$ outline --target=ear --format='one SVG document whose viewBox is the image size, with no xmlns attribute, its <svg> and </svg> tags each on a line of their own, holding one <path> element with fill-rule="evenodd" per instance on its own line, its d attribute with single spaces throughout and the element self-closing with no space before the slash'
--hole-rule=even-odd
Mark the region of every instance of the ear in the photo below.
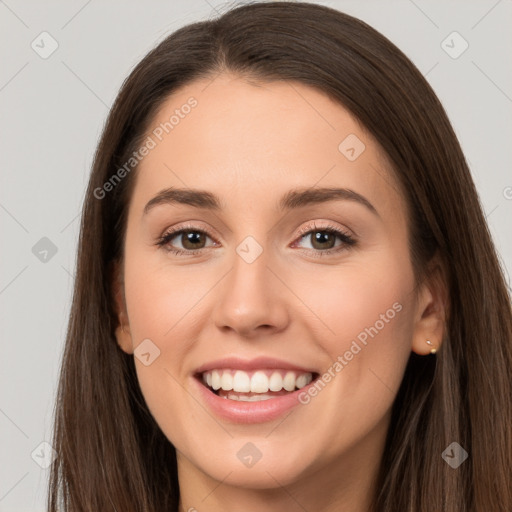
<svg viewBox="0 0 512 512">
<path fill-rule="evenodd" d="M 124 287 L 123 269 L 121 263 L 117 261 L 113 263 L 111 270 L 111 286 L 115 312 L 117 319 L 117 325 L 115 331 L 117 342 L 121 349 L 128 354 L 133 354 L 134 349 L 130 331 L 127 311 L 125 298 Z"/>
<path fill-rule="evenodd" d="M 432 349 L 439 351 L 442 343 L 446 328 L 446 320 L 449 314 L 448 291 L 448 284 L 446 272 L 438 253 L 437 252 L 428 266 L 428 271 L 425 278 L 417 292 L 417 298 L 415 320 L 412 344 L 412 351 L 419 355 L 426 355 L 430 354 Z"/>
</svg>

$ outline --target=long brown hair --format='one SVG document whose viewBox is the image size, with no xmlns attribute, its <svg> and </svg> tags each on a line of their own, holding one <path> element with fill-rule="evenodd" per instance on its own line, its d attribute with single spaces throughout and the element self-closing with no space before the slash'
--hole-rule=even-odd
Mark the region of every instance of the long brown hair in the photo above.
<svg viewBox="0 0 512 512">
<path fill-rule="evenodd" d="M 364 22 L 325 6 L 296 2 L 268 2 L 236 6 L 215 19 L 185 26 L 166 38 L 137 65 L 123 85 L 109 115 L 98 146 L 83 209 L 74 293 L 56 403 L 53 446 L 59 454 L 51 470 L 48 500 L 49 511 L 177 511 L 179 495 L 175 449 L 152 418 L 139 388 L 133 359 L 118 347 L 114 334 L 116 323 L 111 287 L 113 263 L 121 258 L 128 206 L 136 168 L 100 199 L 97 192 L 139 147 L 158 108 L 172 92 L 198 78 L 213 78 L 225 70 L 259 81 L 292 80 L 314 87 L 347 108 L 372 134 L 388 156 L 405 194 L 410 214 L 409 223 L 410 254 L 417 280 L 421 280 L 434 253 L 438 252 L 445 267 L 449 292 L 449 315 L 442 347 L 435 356 L 418 357 L 412 353 L 394 407 L 373 508 L 377 512 L 500 512 L 512 510 L 512 387 L 510 373 L 512 366 L 512 316 L 506 284 L 469 169 L 445 111 L 421 73 L 395 45 Z M 469 453 L 468 459 L 455 470 L 442 459 L 442 452 L 455 441 Z"/>
</svg>

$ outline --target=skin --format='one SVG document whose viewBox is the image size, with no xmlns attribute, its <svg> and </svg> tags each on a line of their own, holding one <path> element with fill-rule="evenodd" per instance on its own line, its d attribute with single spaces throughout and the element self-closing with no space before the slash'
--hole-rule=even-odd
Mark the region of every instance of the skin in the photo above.
<svg viewBox="0 0 512 512">
<path fill-rule="evenodd" d="M 155 128 L 194 95 L 199 104 L 141 161 L 129 207 L 124 252 L 115 286 L 119 323 L 116 335 L 120 348 L 131 355 L 143 339 L 151 339 L 161 353 L 148 367 L 135 357 L 138 379 L 149 408 L 165 435 L 176 446 L 181 497 L 180 510 L 214 511 L 309 510 L 362 512 L 367 510 L 389 427 L 390 411 L 411 351 L 425 355 L 430 353 L 429 338 L 438 349 L 443 336 L 445 288 L 433 279 L 416 286 L 408 249 L 407 204 L 379 145 L 344 108 L 314 89 L 292 82 L 256 83 L 226 72 L 214 79 L 193 82 L 169 97 L 150 126 Z M 206 362 L 233 355 L 249 359 L 265 355 L 326 372 L 365 328 L 372 326 L 397 302 L 403 307 L 308 404 L 295 407 L 290 414 L 265 423 L 238 425 L 214 416 L 205 407 L 191 383 L 194 370 Z M 376 208 L 378 215 L 353 200 L 331 201 L 285 212 L 277 211 L 277 201 L 292 188 L 345 187 L 362 195 Z M 161 204 L 143 214 L 146 203 L 166 187 L 200 188 L 219 195 L 223 208 L 218 213 L 181 204 Z M 209 233 L 203 242 L 195 242 L 199 256 L 174 255 L 156 243 L 168 229 L 186 223 Z M 313 221 L 320 232 L 327 224 L 355 236 L 356 245 L 346 247 L 334 234 L 328 241 L 341 251 L 315 258 L 326 247 L 315 243 L 311 233 L 301 238 L 300 228 L 314 229 Z M 250 264 L 238 255 L 235 248 L 250 234 L 261 246 L 264 252 Z M 355 134 L 365 145 L 365 151 L 351 162 L 337 148 L 348 134 Z M 256 464 L 248 469 L 236 454 L 249 441 L 263 454 Z M 171 241 L 175 248 L 191 247 L 181 234 Z"/>
</svg>

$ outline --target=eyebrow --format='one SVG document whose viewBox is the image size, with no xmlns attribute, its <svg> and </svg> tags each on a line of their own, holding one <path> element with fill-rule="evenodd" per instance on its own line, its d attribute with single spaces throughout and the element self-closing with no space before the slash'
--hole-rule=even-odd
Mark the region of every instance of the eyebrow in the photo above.
<svg viewBox="0 0 512 512">
<path fill-rule="evenodd" d="M 364 206 L 375 215 L 379 216 L 378 212 L 372 204 L 363 196 L 352 190 L 344 188 L 308 188 L 306 189 L 294 189 L 287 192 L 278 203 L 278 207 L 280 211 L 296 209 L 316 204 L 337 200 L 346 200 L 356 202 Z M 146 214 L 153 208 L 158 205 L 165 205 L 181 204 L 203 209 L 218 211 L 222 210 L 221 201 L 215 194 L 204 190 L 185 188 L 171 188 L 163 189 L 145 205 L 144 214 Z"/>
</svg>

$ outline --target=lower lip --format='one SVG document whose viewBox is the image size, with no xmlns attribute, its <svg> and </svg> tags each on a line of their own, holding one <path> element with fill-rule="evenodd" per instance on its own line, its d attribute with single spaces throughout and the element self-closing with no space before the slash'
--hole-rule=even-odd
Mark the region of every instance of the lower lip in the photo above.
<svg viewBox="0 0 512 512">
<path fill-rule="evenodd" d="M 234 423 L 244 423 L 246 424 L 267 422 L 278 418 L 294 407 L 302 404 L 298 399 L 300 393 L 304 393 L 315 381 L 304 387 L 288 394 L 265 400 L 250 402 L 246 402 L 228 399 L 220 397 L 214 393 L 200 382 L 197 378 L 193 377 L 192 379 L 198 387 L 201 398 L 212 412 L 217 416 Z"/>
</svg>

